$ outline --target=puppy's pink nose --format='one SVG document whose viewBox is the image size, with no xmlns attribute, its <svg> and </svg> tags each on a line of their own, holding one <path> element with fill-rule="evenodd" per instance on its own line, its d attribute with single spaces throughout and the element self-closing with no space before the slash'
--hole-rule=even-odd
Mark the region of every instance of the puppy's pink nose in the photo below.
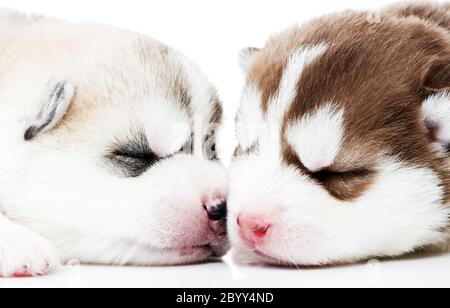
<svg viewBox="0 0 450 308">
<path fill-rule="evenodd" d="M 260 218 L 249 216 L 244 216 L 242 215 L 238 217 L 237 222 L 240 228 L 240 237 L 247 245 L 252 247 L 256 245 L 260 244 L 264 241 L 268 231 L 270 228 L 272 226 Z"/>
</svg>

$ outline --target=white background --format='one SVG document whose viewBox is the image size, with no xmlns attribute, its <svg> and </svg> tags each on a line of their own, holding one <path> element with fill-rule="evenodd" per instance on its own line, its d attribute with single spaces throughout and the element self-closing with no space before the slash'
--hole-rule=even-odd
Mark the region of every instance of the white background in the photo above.
<svg viewBox="0 0 450 308">
<path fill-rule="evenodd" d="M 300 23 L 326 13 L 348 9 L 363 9 L 378 8 L 393 1 L 379 0 L 315 0 L 311 1 L 289 0 L 163 0 L 156 1 L 145 0 L 104 0 L 67 0 L 63 1 L 47 0 L 0 0 L 0 6 L 67 19 L 73 21 L 97 21 L 141 32 L 158 39 L 182 51 L 199 64 L 218 89 L 225 106 L 227 121 L 226 133 L 223 137 L 226 153 L 233 152 L 233 118 L 239 100 L 243 77 L 237 63 L 237 55 L 240 49 L 247 46 L 261 47 L 270 34 L 280 31 L 293 24 Z M 15 286 L 125 286 L 221 287 L 334 286 L 450 286 L 450 256 L 443 255 L 383 262 L 344 267 L 308 270 L 293 270 L 270 268 L 237 268 L 224 263 L 168 268 L 141 268 L 71 267 L 63 269 L 54 275 L 38 279 L 0 280 L 0 287 Z"/>
</svg>

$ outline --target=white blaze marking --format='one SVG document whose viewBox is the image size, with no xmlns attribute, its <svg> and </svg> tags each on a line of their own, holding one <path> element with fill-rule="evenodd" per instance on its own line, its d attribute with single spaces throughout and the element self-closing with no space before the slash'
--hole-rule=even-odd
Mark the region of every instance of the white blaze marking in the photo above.
<svg viewBox="0 0 450 308">
<path fill-rule="evenodd" d="M 281 143 L 280 143 L 283 118 L 293 104 L 298 88 L 298 84 L 306 67 L 309 65 L 325 53 L 329 46 L 325 44 L 321 44 L 311 47 L 301 48 L 292 54 L 289 59 L 281 80 L 279 89 L 269 102 L 269 107 L 267 117 L 268 126 L 267 125 L 264 133 L 266 137 L 261 141 L 261 152 L 276 157 L 280 157 L 281 153 Z M 266 142 L 262 142 L 265 138 Z"/>
<path fill-rule="evenodd" d="M 275 94 L 268 103 L 269 106 L 266 118 L 264 118 L 261 105 L 262 95 L 255 85 L 248 85 L 243 94 L 236 124 L 237 128 L 237 138 L 242 148 L 247 149 L 252 146 L 255 142 L 259 141 L 260 155 L 266 156 L 265 159 L 273 159 L 280 160 L 281 150 L 281 131 L 284 117 L 292 105 L 297 94 L 298 84 L 305 68 L 325 53 L 328 48 L 328 44 L 321 44 L 313 46 L 300 48 L 290 56 L 281 80 L 279 88 Z"/>
<path fill-rule="evenodd" d="M 290 56 L 288 63 L 280 83 L 280 86 L 275 96 L 269 102 L 268 119 L 269 121 L 277 122 L 281 122 L 282 119 L 291 106 L 297 93 L 297 86 L 305 68 L 325 53 L 328 48 L 328 45 L 322 44 L 313 47 L 303 48 L 298 50 Z"/>
</svg>

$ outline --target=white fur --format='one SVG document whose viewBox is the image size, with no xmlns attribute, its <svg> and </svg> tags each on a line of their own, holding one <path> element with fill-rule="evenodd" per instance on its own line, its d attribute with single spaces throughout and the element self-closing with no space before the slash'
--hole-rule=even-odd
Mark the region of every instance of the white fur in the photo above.
<svg viewBox="0 0 450 308">
<path fill-rule="evenodd" d="M 252 65 L 257 54 L 258 54 L 259 50 L 255 48 L 245 48 L 240 51 L 239 56 L 239 64 L 244 73 L 247 73 L 250 68 Z"/>
<path fill-rule="evenodd" d="M 289 143 L 297 153 L 301 161 L 306 168 L 312 172 L 315 172 L 328 167 L 333 163 L 339 151 L 344 133 L 343 122 L 343 116 L 344 112 L 342 110 L 338 111 L 333 110 L 332 104 L 327 104 L 322 107 L 311 114 L 305 116 L 296 122 L 290 125 L 286 133 L 286 137 Z"/>
<path fill-rule="evenodd" d="M 437 132 L 436 138 L 441 145 L 446 146 L 450 145 L 450 92 L 443 92 L 435 95 L 431 96 L 423 103 L 422 110 L 423 118 L 426 123 L 437 126 Z"/>
<path fill-rule="evenodd" d="M 8 238 L 23 238 L 23 247 L 11 251 L 6 236 L 0 236 L 0 251 L 7 251 L 9 258 L 0 261 L 9 273 L 34 257 L 30 252 L 37 246 L 36 262 L 42 264 L 40 254 L 52 256 L 55 248 L 63 261 L 74 259 L 90 263 L 159 265 L 191 263 L 206 260 L 212 253 L 205 245 L 215 246 L 219 255 L 226 249 L 225 238 L 215 236 L 211 229 L 202 202 L 214 202 L 227 197 L 227 174 L 220 164 L 206 160 L 203 156 L 202 144 L 195 143 L 194 155 L 186 155 L 178 152 L 194 133 L 194 140 L 204 140 L 204 130 L 193 130 L 196 120 L 202 128 L 211 116 L 211 95 L 215 92 L 197 68 L 178 52 L 168 49 L 160 43 L 133 33 L 94 24 L 69 24 L 58 20 L 40 19 L 22 23 L 27 27 L 0 28 L 3 52 L 0 58 L 2 85 L 0 92 L 0 147 L 5 150 L 0 153 L 0 229 L 8 224 Z M 47 93 L 49 80 L 63 78 L 71 81 L 78 89 L 64 120 L 51 130 L 28 142 L 24 141 L 23 134 L 42 107 L 42 100 Z M 136 178 L 122 178 L 105 157 L 118 141 L 125 142 L 139 132 L 145 134 L 153 150 L 162 157 L 169 157 Z M 174 79 L 186 85 L 192 98 L 192 114 L 182 107 L 173 89 Z M 31 274 L 38 273 L 41 268 L 36 266 Z M 42 237 L 52 244 L 43 244 Z"/>
<path fill-rule="evenodd" d="M 247 150 L 256 143 L 258 142 L 260 131 L 260 126 L 263 121 L 263 114 L 261 106 L 261 92 L 254 86 L 248 86 L 242 96 L 240 108 L 239 108 L 236 120 L 236 125 L 237 139 L 241 148 Z"/>
<path fill-rule="evenodd" d="M 0 277 L 10 277 L 16 275 L 40 275 L 48 273 L 56 267 L 57 267 L 60 261 L 57 251 L 48 241 L 27 228 L 18 225 L 11 222 L 7 218 L 0 214 Z"/>
<path fill-rule="evenodd" d="M 176 254 L 175 248 L 179 247 L 202 246 L 215 241 L 214 235 L 209 232 L 208 220 L 204 213 L 200 202 L 201 198 L 215 199 L 216 194 L 226 194 L 225 188 L 227 184 L 223 168 L 214 163 L 207 163 L 184 156 L 165 161 L 143 176 L 136 179 L 124 179 L 112 177 L 106 172 L 90 170 L 79 155 L 61 152 L 39 159 L 27 173 L 27 177 L 18 187 L 8 186 L 9 193 L 4 199 L 6 204 L 5 213 L 15 221 L 23 223 L 44 235 L 57 247 L 65 260 L 75 259 L 85 263 L 154 265 L 196 261 L 195 256 L 181 256 Z M 61 178 L 56 184 L 52 175 L 45 172 L 51 164 L 60 171 Z M 61 156 L 70 161 L 72 166 L 66 166 Z M 211 176 L 218 176 L 211 186 Z M 81 192 L 85 198 L 78 197 Z M 28 194 L 19 194 L 24 190 Z"/>
<path fill-rule="evenodd" d="M 374 256 L 397 256 L 414 250 L 421 246 L 439 243 L 445 240 L 445 234 L 439 230 L 447 226 L 449 211 L 442 203 L 442 192 L 437 175 L 431 169 L 406 166 L 399 162 L 385 159 L 380 162 L 378 168 L 380 172 L 371 188 L 356 200 L 349 202 L 339 201 L 331 196 L 319 185 L 310 180 L 293 169 L 277 165 L 261 168 L 260 163 L 255 157 L 249 157 L 235 162 L 230 169 L 229 232 L 232 245 L 242 254 L 246 255 L 245 261 L 254 262 L 259 260 L 264 262 L 303 265 L 317 265 L 356 261 Z M 271 229 L 264 242 L 255 248 L 271 258 L 263 258 L 244 245 L 239 236 L 238 226 L 236 222 L 238 215 L 249 215 L 260 217 L 271 222 Z"/>
</svg>

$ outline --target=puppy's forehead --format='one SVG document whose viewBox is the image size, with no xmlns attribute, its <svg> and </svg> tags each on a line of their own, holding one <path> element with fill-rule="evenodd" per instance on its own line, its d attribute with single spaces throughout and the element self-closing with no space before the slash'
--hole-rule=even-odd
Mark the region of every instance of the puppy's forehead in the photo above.
<svg viewBox="0 0 450 308">
<path fill-rule="evenodd" d="M 373 101 L 373 105 L 387 97 L 402 94 L 420 82 L 418 72 L 423 70 L 424 64 L 427 60 L 426 55 L 432 55 L 435 51 L 429 44 L 437 39 L 413 20 L 400 20 L 388 15 L 375 16 L 367 13 L 349 13 L 345 15 L 328 16 L 300 27 L 295 27 L 272 38 L 257 56 L 249 72 L 249 79 L 262 93 L 263 110 L 267 110 L 270 100 L 278 91 L 290 59 L 298 50 L 323 45 L 328 46 L 327 50 L 315 61 L 304 67 L 297 85 L 298 92 L 295 101 L 297 115 L 309 112 L 318 105 L 331 102 L 356 106 L 365 104 L 368 100 Z M 412 44 L 411 36 L 416 39 Z"/>
<path fill-rule="evenodd" d="M 179 52 L 162 45 L 157 50 L 152 46 L 148 46 L 148 42 L 144 41 L 140 41 L 136 48 L 139 56 L 140 70 L 145 74 L 149 74 L 146 79 L 146 83 L 142 86 L 147 95 L 151 93 L 156 93 L 173 103 L 182 112 L 186 114 L 193 120 L 194 117 L 201 117 L 205 123 L 215 122 L 220 123 L 222 116 L 222 108 L 216 91 L 200 71 L 199 67 Z"/>
<path fill-rule="evenodd" d="M 138 126 L 140 132 L 152 134 L 157 130 L 164 129 L 164 134 L 155 133 L 163 139 L 172 128 L 187 124 L 192 128 L 195 121 L 199 121 L 204 128 L 210 123 L 220 123 L 222 118 L 222 108 L 215 90 L 201 73 L 199 68 L 182 54 L 148 38 L 132 36 L 119 44 L 110 46 L 109 53 L 117 57 L 96 57 L 90 58 L 83 64 L 74 63 L 72 80 L 77 84 L 77 94 L 72 106 L 64 119 L 64 126 L 78 128 L 84 127 L 87 118 L 93 118 L 93 123 L 104 123 L 94 119 L 117 113 L 122 119 L 123 127 L 129 130 L 125 122 L 129 121 L 128 126 Z M 78 71 L 82 70 L 90 70 L 88 75 Z"/>
<path fill-rule="evenodd" d="M 255 85 L 260 94 L 262 112 L 267 115 L 272 115 L 274 110 L 278 111 L 277 116 L 284 115 L 280 122 L 286 132 L 309 132 L 314 126 L 334 128 L 328 129 L 329 133 L 315 142 L 324 143 L 331 158 L 337 147 L 337 143 L 328 140 L 340 140 L 338 153 L 347 152 L 339 156 L 353 157 L 355 161 L 360 161 L 362 156 L 375 157 L 383 151 L 387 154 L 396 155 L 402 159 L 415 162 L 427 152 L 428 141 L 419 138 L 424 132 L 420 120 L 420 109 L 421 99 L 415 90 L 420 86 L 418 72 L 423 70 L 426 53 L 432 53 L 428 43 L 434 40 L 427 31 L 417 25 L 414 20 L 401 21 L 389 16 L 381 16 L 374 18 L 373 14 L 351 13 L 345 16 L 329 17 L 317 20 L 305 27 L 296 27 L 271 39 L 257 56 L 249 73 L 249 84 Z M 303 60 L 303 65 L 295 65 L 294 58 Z M 327 121 L 314 121 L 326 114 Z M 418 39 L 411 44 L 411 35 Z"/>
</svg>

